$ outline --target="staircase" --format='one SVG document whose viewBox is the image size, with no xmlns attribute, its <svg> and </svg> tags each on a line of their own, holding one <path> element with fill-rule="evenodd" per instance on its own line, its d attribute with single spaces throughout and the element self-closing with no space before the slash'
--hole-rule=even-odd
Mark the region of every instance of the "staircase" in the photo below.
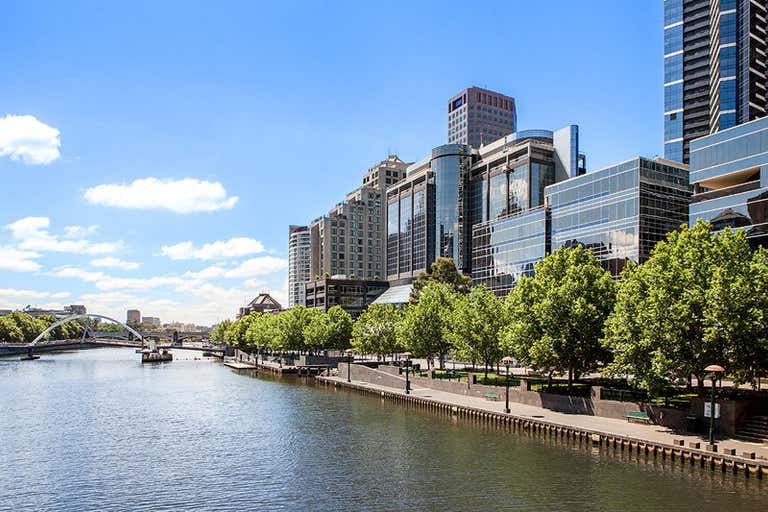
<svg viewBox="0 0 768 512">
<path fill-rule="evenodd" d="M 768 416 L 753 416 L 741 427 L 734 437 L 743 441 L 768 443 Z"/>
</svg>

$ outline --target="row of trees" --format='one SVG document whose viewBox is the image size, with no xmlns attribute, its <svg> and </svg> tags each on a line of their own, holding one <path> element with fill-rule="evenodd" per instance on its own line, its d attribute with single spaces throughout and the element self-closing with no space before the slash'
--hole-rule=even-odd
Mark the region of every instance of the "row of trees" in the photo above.
<svg viewBox="0 0 768 512">
<path fill-rule="evenodd" d="M 58 320 L 56 317 L 49 315 L 42 316 L 36 318 L 24 312 L 14 312 L 6 316 L 0 317 L 0 342 L 9 343 L 30 343 L 42 332 Z M 58 326 L 50 332 L 49 339 L 72 339 L 80 337 L 82 334 L 84 326 L 80 321 L 74 320 Z"/>
<path fill-rule="evenodd" d="M 353 322 L 349 314 L 339 306 L 332 307 L 327 312 L 317 309 L 308 309 L 301 305 L 277 314 L 263 314 L 254 312 L 233 322 L 226 320 L 217 325 L 211 333 L 210 338 L 213 343 L 226 343 L 248 351 L 259 351 L 268 350 L 276 352 L 293 351 L 306 351 L 315 352 L 327 350 L 348 348 L 353 327 Z"/>
<path fill-rule="evenodd" d="M 668 384 L 688 382 L 693 375 L 702 386 L 705 366 L 715 363 L 723 365 L 737 382 L 753 382 L 768 368 L 768 252 L 761 248 L 753 252 L 743 230 L 711 233 L 709 225 L 700 221 L 692 228 L 682 226 L 655 247 L 649 260 L 640 265 L 629 263 L 619 280 L 614 280 L 590 251 L 581 247 L 559 249 L 536 265 L 534 277 L 522 277 L 507 298 L 499 298 L 483 286 L 472 287 L 447 258 L 436 261 L 430 274 L 417 280 L 409 306 L 399 309 L 389 305 L 371 305 L 354 323 L 339 306 L 324 312 L 299 306 L 276 315 L 252 314 L 235 322 L 223 322 L 212 332 L 212 341 L 226 342 L 248 350 L 299 351 L 353 348 L 360 353 L 387 355 L 410 351 L 417 357 L 435 358 L 442 368 L 446 354 L 462 360 L 482 362 L 487 369 L 509 354 L 521 363 L 549 375 L 566 375 L 570 384 L 588 371 L 600 370 L 605 374 L 629 377 L 638 387 L 658 395 Z"/>
</svg>

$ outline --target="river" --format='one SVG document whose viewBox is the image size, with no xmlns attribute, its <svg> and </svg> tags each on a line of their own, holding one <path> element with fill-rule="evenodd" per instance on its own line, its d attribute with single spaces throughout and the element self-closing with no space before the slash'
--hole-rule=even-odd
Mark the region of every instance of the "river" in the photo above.
<svg viewBox="0 0 768 512">
<path fill-rule="evenodd" d="M 230 511 L 241 510 L 368 511 L 427 510 L 610 511 L 687 510 L 728 512 L 765 509 L 768 481 L 729 476 L 680 465 L 642 462 L 602 451 L 522 436 L 422 411 L 293 378 L 253 377 L 236 373 L 194 352 L 176 352 L 174 363 L 142 366 L 133 350 L 109 348 L 45 355 L 33 363 L 0 358 L 0 511 Z"/>
</svg>

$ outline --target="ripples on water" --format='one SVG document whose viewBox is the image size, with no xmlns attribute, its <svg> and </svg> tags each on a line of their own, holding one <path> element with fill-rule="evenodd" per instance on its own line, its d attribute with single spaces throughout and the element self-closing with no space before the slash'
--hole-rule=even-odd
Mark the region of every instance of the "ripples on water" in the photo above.
<svg viewBox="0 0 768 512">
<path fill-rule="evenodd" d="M 575 511 L 687 510 L 710 511 L 765 510 L 766 488 L 764 482 L 672 465 L 652 464 L 538 439 L 532 439 L 430 413 L 408 409 L 373 398 L 280 378 L 253 378 L 233 372 L 214 362 L 194 359 L 196 353 L 177 353 L 174 363 L 142 366 L 130 349 L 101 349 L 53 355 L 32 363 L 0 358 L 0 511 L 176 511 L 293 510 L 316 511 L 468 510 Z"/>
</svg>

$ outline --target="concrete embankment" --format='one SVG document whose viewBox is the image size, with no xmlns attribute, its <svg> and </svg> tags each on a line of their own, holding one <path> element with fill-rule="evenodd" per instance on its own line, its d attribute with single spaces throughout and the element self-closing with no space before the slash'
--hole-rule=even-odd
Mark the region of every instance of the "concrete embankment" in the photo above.
<svg viewBox="0 0 768 512">
<path fill-rule="evenodd" d="M 511 414 L 504 413 L 504 402 L 487 401 L 479 397 L 459 395 L 433 389 L 415 387 L 410 395 L 404 392 L 404 379 L 384 371 L 377 372 L 378 382 L 347 381 L 345 372 L 340 369 L 339 376 L 320 376 L 317 381 L 330 385 L 380 397 L 386 400 L 501 427 L 514 431 L 562 441 L 577 441 L 589 446 L 604 447 L 617 453 L 629 453 L 646 460 L 677 462 L 721 472 L 759 478 L 768 477 L 768 461 L 764 453 L 766 449 L 752 444 L 729 440 L 720 442 L 713 447 L 706 446 L 698 436 L 680 435 L 654 425 L 642 425 L 614 419 L 583 415 L 561 413 L 525 404 L 510 403 Z"/>
</svg>

